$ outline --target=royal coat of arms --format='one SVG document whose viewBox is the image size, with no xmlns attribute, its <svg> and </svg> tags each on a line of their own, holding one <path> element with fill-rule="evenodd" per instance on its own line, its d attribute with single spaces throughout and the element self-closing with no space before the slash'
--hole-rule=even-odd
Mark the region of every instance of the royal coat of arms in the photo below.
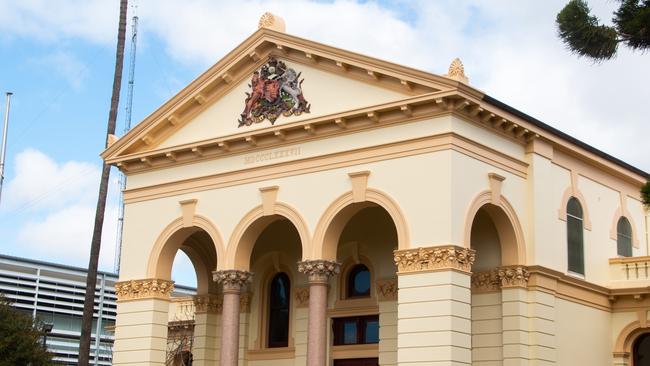
<svg viewBox="0 0 650 366">
<path fill-rule="evenodd" d="M 283 62 L 271 57 L 259 70 L 254 71 L 250 85 L 251 91 L 246 93 L 245 107 L 238 121 L 238 127 L 249 126 L 254 123 L 259 123 L 268 118 L 272 125 L 280 115 L 289 116 L 310 112 L 310 105 L 304 98 L 301 86 L 304 80 L 300 78 L 301 73 L 297 73 L 294 69 L 290 68 Z"/>
</svg>

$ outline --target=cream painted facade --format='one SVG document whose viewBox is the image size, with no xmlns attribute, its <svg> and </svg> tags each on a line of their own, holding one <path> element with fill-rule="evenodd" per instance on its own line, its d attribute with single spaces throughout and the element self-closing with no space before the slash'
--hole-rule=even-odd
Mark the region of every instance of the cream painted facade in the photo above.
<svg viewBox="0 0 650 366">
<path fill-rule="evenodd" d="M 635 340 L 650 330 L 648 214 L 641 204 L 639 190 L 649 175 L 565 135 L 493 99 L 467 84 L 457 62 L 447 76 L 433 75 L 294 37 L 265 26 L 101 154 L 127 174 L 126 205 L 113 364 L 165 365 L 169 323 L 181 319 L 191 307 L 194 331 L 193 358 L 194 365 L 341 365 L 344 359 L 377 359 L 379 365 L 631 365 Z M 273 56 L 301 73 L 303 92 L 312 112 L 237 128 L 252 73 L 266 63 Z M 282 272 L 291 280 L 287 346 L 269 347 L 270 280 Z M 379 315 L 379 343 L 334 345 L 333 319 Z M 567 203 L 574 196 L 583 209 L 584 274 L 570 273 L 567 263 Z M 171 299 L 171 265 L 178 250 L 184 250 L 195 266 L 198 283 L 197 297 Z M 358 263 L 368 267 L 372 285 L 368 297 L 348 297 L 348 277 Z M 624 216 L 632 226 L 632 257 L 617 256 L 617 221 Z"/>
</svg>

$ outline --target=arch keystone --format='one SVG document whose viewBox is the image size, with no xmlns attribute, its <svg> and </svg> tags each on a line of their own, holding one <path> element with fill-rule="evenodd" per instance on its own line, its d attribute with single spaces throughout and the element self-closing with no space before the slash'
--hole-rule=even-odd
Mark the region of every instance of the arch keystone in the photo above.
<svg viewBox="0 0 650 366">
<path fill-rule="evenodd" d="M 276 210 L 275 211 L 275 207 L 277 200 L 277 194 L 280 187 L 276 185 L 272 186 L 259 188 L 262 196 L 263 215 L 266 216 L 274 215 Z"/>
<path fill-rule="evenodd" d="M 196 206 L 199 200 L 196 199 L 190 199 L 186 200 L 178 201 L 181 206 L 182 216 L 182 226 L 185 228 L 193 226 L 193 222 L 196 210 Z"/>
<path fill-rule="evenodd" d="M 352 182 L 353 203 L 362 202 L 366 200 L 366 196 L 368 177 L 370 175 L 370 171 L 367 170 L 363 171 L 347 173 Z"/>
<path fill-rule="evenodd" d="M 495 173 L 489 173 L 488 175 L 491 194 L 491 203 L 499 206 L 500 202 L 502 183 L 505 179 L 505 177 Z"/>
</svg>

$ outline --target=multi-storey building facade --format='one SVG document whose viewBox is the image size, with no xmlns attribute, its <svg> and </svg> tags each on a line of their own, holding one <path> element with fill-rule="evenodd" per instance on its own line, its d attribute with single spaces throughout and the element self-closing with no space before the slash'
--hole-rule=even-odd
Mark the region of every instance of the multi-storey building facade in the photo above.
<svg viewBox="0 0 650 366">
<path fill-rule="evenodd" d="M 52 324 L 52 331 L 46 336 L 47 347 L 52 353 L 57 364 L 68 365 L 76 365 L 78 360 L 78 351 L 86 283 L 86 270 L 80 268 L 22 258 L 0 255 L 0 290 L 13 304 L 16 308 L 29 314 L 40 322 Z M 92 329 L 91 360 L 93 365 L 111 365 L 113 341 L 112 329 L 115 325 L 116 299 L 114 284 L 117 280 L 117 274 L 99 272 L 96 290 Z"/>
<path fill-rule="evenodd" d="M 101 154 L 128 175 L 120 282 L 116 283 L 118 301 L 114 365 L 161 365 L 166 361 L 167 323 L 180 304 L 172 294 L 171 268 L 176 252 L 185 251 L 194 265 L 198 282 L 197 295 L 191 299 L 194 312 L 192 357 L 195 365 L 249 366 L 456 365 L 637 365 L 650 354 L 650 282 L 648 272 L 648 214 L 638 196 L 648 174 L 569 136 L 471 87 L 460 62 L 455 60 L 445 76 L 427 73 L 284 34 L 282 21 L 267 13 L 260 21 L 259 30 Z"/>
<path fill-rule="evenodd" d="M 80 334 L 86 283 L 86 270 L 82 268 L 4 255 L 0 255 L 0 293 L 10 300 L 15 308 L 27 313 L 40 323 L 52 325 L 52 329 L 45 340 L 48 349 L 57 365 L 77 365 Z M 117 280 L 117 274 L 99 271 L 95 296 L 90 357 L 92 365 L 111 365 L 116 311 L 116 298 L 114 285 Z M 176 297 L 181 298 L 194 294 L 194 288 L 177 285 L 174 293 Z M 183 321 L 192 321 L 193 312 L 178 312 Z M 177 320 L 172 315 L 170 322 Z"/>
</svg>

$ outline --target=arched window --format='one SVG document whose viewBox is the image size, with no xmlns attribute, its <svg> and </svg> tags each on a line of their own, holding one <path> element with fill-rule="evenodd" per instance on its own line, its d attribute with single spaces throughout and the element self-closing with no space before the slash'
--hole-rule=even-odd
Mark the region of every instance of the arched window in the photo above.
<svg viewBox="0 0 650 366">
<path fill-rule="evenodd" d="M 279 347 L 288 347 L 289 329 L 290 295 L 290 280 L 286 273 L 278 273 L 272 278 L 270 286 L 269 297 L 268 348 Z"/>
<path fill-rule="evenodd" d="M 647 333 L 640 336 L 635 340 L 633 348 L 633 366 L 650 366 L 650 333 Z"/>
<path fill-rule="evenodd" d="M 583 231 L 583 211 L 579 202 L 575 197 L 571 197 L 568 202 L 567 207 L 567 240 L 568 262 L 568 271 L 584 275 L 584 254 Z"/>
<path fill-rule="evenodd" d="M 617 226 L 617 254 L 620 256 L 628 257 L 632 256 L 632 229 L 629 221 L 625 217 L 621 217 L 618 221 Z"/>
<path fill-rule="evenodd" d="M 356 264 L 350 271 L 348 275 L 347 282 L 347 298 L 360 297 L 366 297 L 370 296 L 370 288 L 371 278 L 369 269 L 363 264 Z"/>
</svg>

